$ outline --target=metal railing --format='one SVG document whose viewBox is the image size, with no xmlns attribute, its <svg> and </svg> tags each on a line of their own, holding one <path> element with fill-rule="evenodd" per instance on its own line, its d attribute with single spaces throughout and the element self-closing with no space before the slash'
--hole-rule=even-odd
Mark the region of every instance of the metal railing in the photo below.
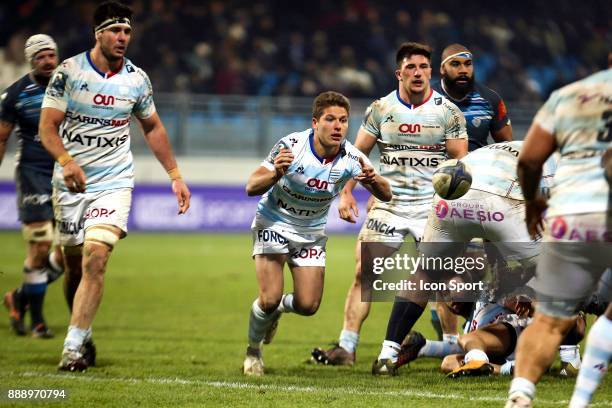
<svg viewBox="0 0 612 408">
<path fill-rule="evenodd" d="M 259 157 L 265 156 L 276 141 L 289 133 L 303 130 L 311 126 L 311 110 L 312 98 L 288 97 L 266 97 L 231 95 L 227 96 L 159 93 L 154 96 L 157 109 L 167 130 L 176 154 L 182 156 Z M 506 101 L 513 126 L 515 140 L 523 138 L 540 103 L 510 102 Z M 349 139 L 354 140 L 365 110 L 372 100 L 364 99 L 352 99 Z M 146 153 L 147 147 L 135 120 L 133 121 L 132 148 L 135 154 Z M 15 141 L 11 140 L 9 151 L 14 149 Z"/>
</svg>

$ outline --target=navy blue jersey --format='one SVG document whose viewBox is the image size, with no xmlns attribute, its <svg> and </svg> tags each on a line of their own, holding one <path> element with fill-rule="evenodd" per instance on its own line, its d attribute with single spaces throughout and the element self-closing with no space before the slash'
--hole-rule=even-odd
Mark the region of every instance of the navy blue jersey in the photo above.
<svg viewBox="0 0 612 408">
<path fill-rule="evenodd" d="M 458 107 L 463 113 L 465 117 L 469 143 L 469 152 L 488 144 L 488 135 L 502 128 L 510 123 L 505 104 L 501 97 L 494 91 L 477 83 L 474 84 L 474 89 L 470 92 L 461 100 L 456 100 L 446 93 L 440 82 L 438 82 L 432 86 L 435 90 L 443 95 Z"/>
<path fill-rule="evenodd" d="M 0 95 L 0 120 L 15 125 L 18 138 L 18 150 L 16 158 L 18 168 L 26 168 L 38 171 L 51 177 L 54 164 L 54 160 L 42 146 L 38 132 L 39 121 L 42 102 L 46 88 L 33 81 L 27 73 Z"/>
</svg>

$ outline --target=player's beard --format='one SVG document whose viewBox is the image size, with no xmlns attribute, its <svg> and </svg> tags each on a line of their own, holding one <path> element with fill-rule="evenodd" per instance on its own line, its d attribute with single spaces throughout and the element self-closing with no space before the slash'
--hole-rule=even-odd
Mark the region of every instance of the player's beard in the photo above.
<svg viewBox="0 0 612 408">
<path fill-rule="evenodd" d="M 123 59 L 123 56 L 116 56 L 112 54 L 112 52 L 104 47 L 100 47 L 100 49 L 103 55 L 109 63 L 113 63 L 119 61 Z"/>
<path fill-rule="evenodd" d="M 475 77 L 474 73 L 471 78 L 466 76 L 459 76 L 452 80 L 448 77 L 444 75 L 444 83 L 448 91 L 454 94 L 466 95 L 473 90 L 474 87 Z M 461 79 L 468 81 L 464 84 L 458 84 L 457 81 Z"/>
</svg>

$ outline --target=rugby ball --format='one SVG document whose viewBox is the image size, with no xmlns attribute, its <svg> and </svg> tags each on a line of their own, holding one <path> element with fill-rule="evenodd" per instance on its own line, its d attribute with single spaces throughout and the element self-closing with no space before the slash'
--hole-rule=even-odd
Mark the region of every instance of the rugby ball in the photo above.
<svg viewBox="0 0 612 408">
<path fill-rule="evenodd" d="M 441 198 L 451 200 L 459 198 L 466 194 L 471 187 L 472 177 L 470 168 L 464 163 L 456 159 L 451 159 L 440 164 L 434 173 L 432 180 L 435 191 Z"/>
</svg>

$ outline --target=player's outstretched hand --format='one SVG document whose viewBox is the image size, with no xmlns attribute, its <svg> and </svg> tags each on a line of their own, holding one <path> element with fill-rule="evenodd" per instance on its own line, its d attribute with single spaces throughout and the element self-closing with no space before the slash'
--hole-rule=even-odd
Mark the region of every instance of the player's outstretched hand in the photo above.
<svg viewBox="0 0 612 408">
<path fill-rule="evenodd" d="M 348 192 L 349 193 L 341 193 L 338 205 L 339 216 L 341 219 L 351 223 L 356 223 L 356 219 L 359 215 L 359 211 L 358 209 L 357 202 L 354 197 L 352 193 Z"/>
<path fill-rule="evenodd" d="M 277 176 L 280 177 L 284 176 L 288 168 L 291 164 L 294 158 L 294 157 L 290 149 L 283 148 L 279 152 L 276 157 L 274 161 L 274 165 Z"/>
<path fill-rule="evenodd" d="M 373 184 L 375 181 L 376 173 L 373 167 L 365 163 L 364 159 L 360 155 L 359 162 L 361 166 L 362 170 L 361 174 L 355 177 L 355 181 L 356 180 L 363 184 Z"/>
<path fill-rule="evenodd" d="M 72 160 L 64 165 L 63 170 L 64 181 L 69 191 L 76 193 L 84 193 L 86 188 L 86 178 L 84 173 L 80 166 L 73 160 Z"/>
<path fill-rule="evenodd" d="M 188 209 L 190 205 L 190 200 L 191 194 L 185 182 L 181 179 L 176 179 L 172 181 L 172 190 L 176 196 L 179 208 L 178 214 L 184 214 Z"/>
<path fill-rule="evenodd" d="M 526 202 L 526 222 L 528 231 L 532 239 L 540 238 L 544 229 L 543 214 L 547 207 L 546 201 L 543 197 L 539 196 L 532 200 Z"/>
</svg>

